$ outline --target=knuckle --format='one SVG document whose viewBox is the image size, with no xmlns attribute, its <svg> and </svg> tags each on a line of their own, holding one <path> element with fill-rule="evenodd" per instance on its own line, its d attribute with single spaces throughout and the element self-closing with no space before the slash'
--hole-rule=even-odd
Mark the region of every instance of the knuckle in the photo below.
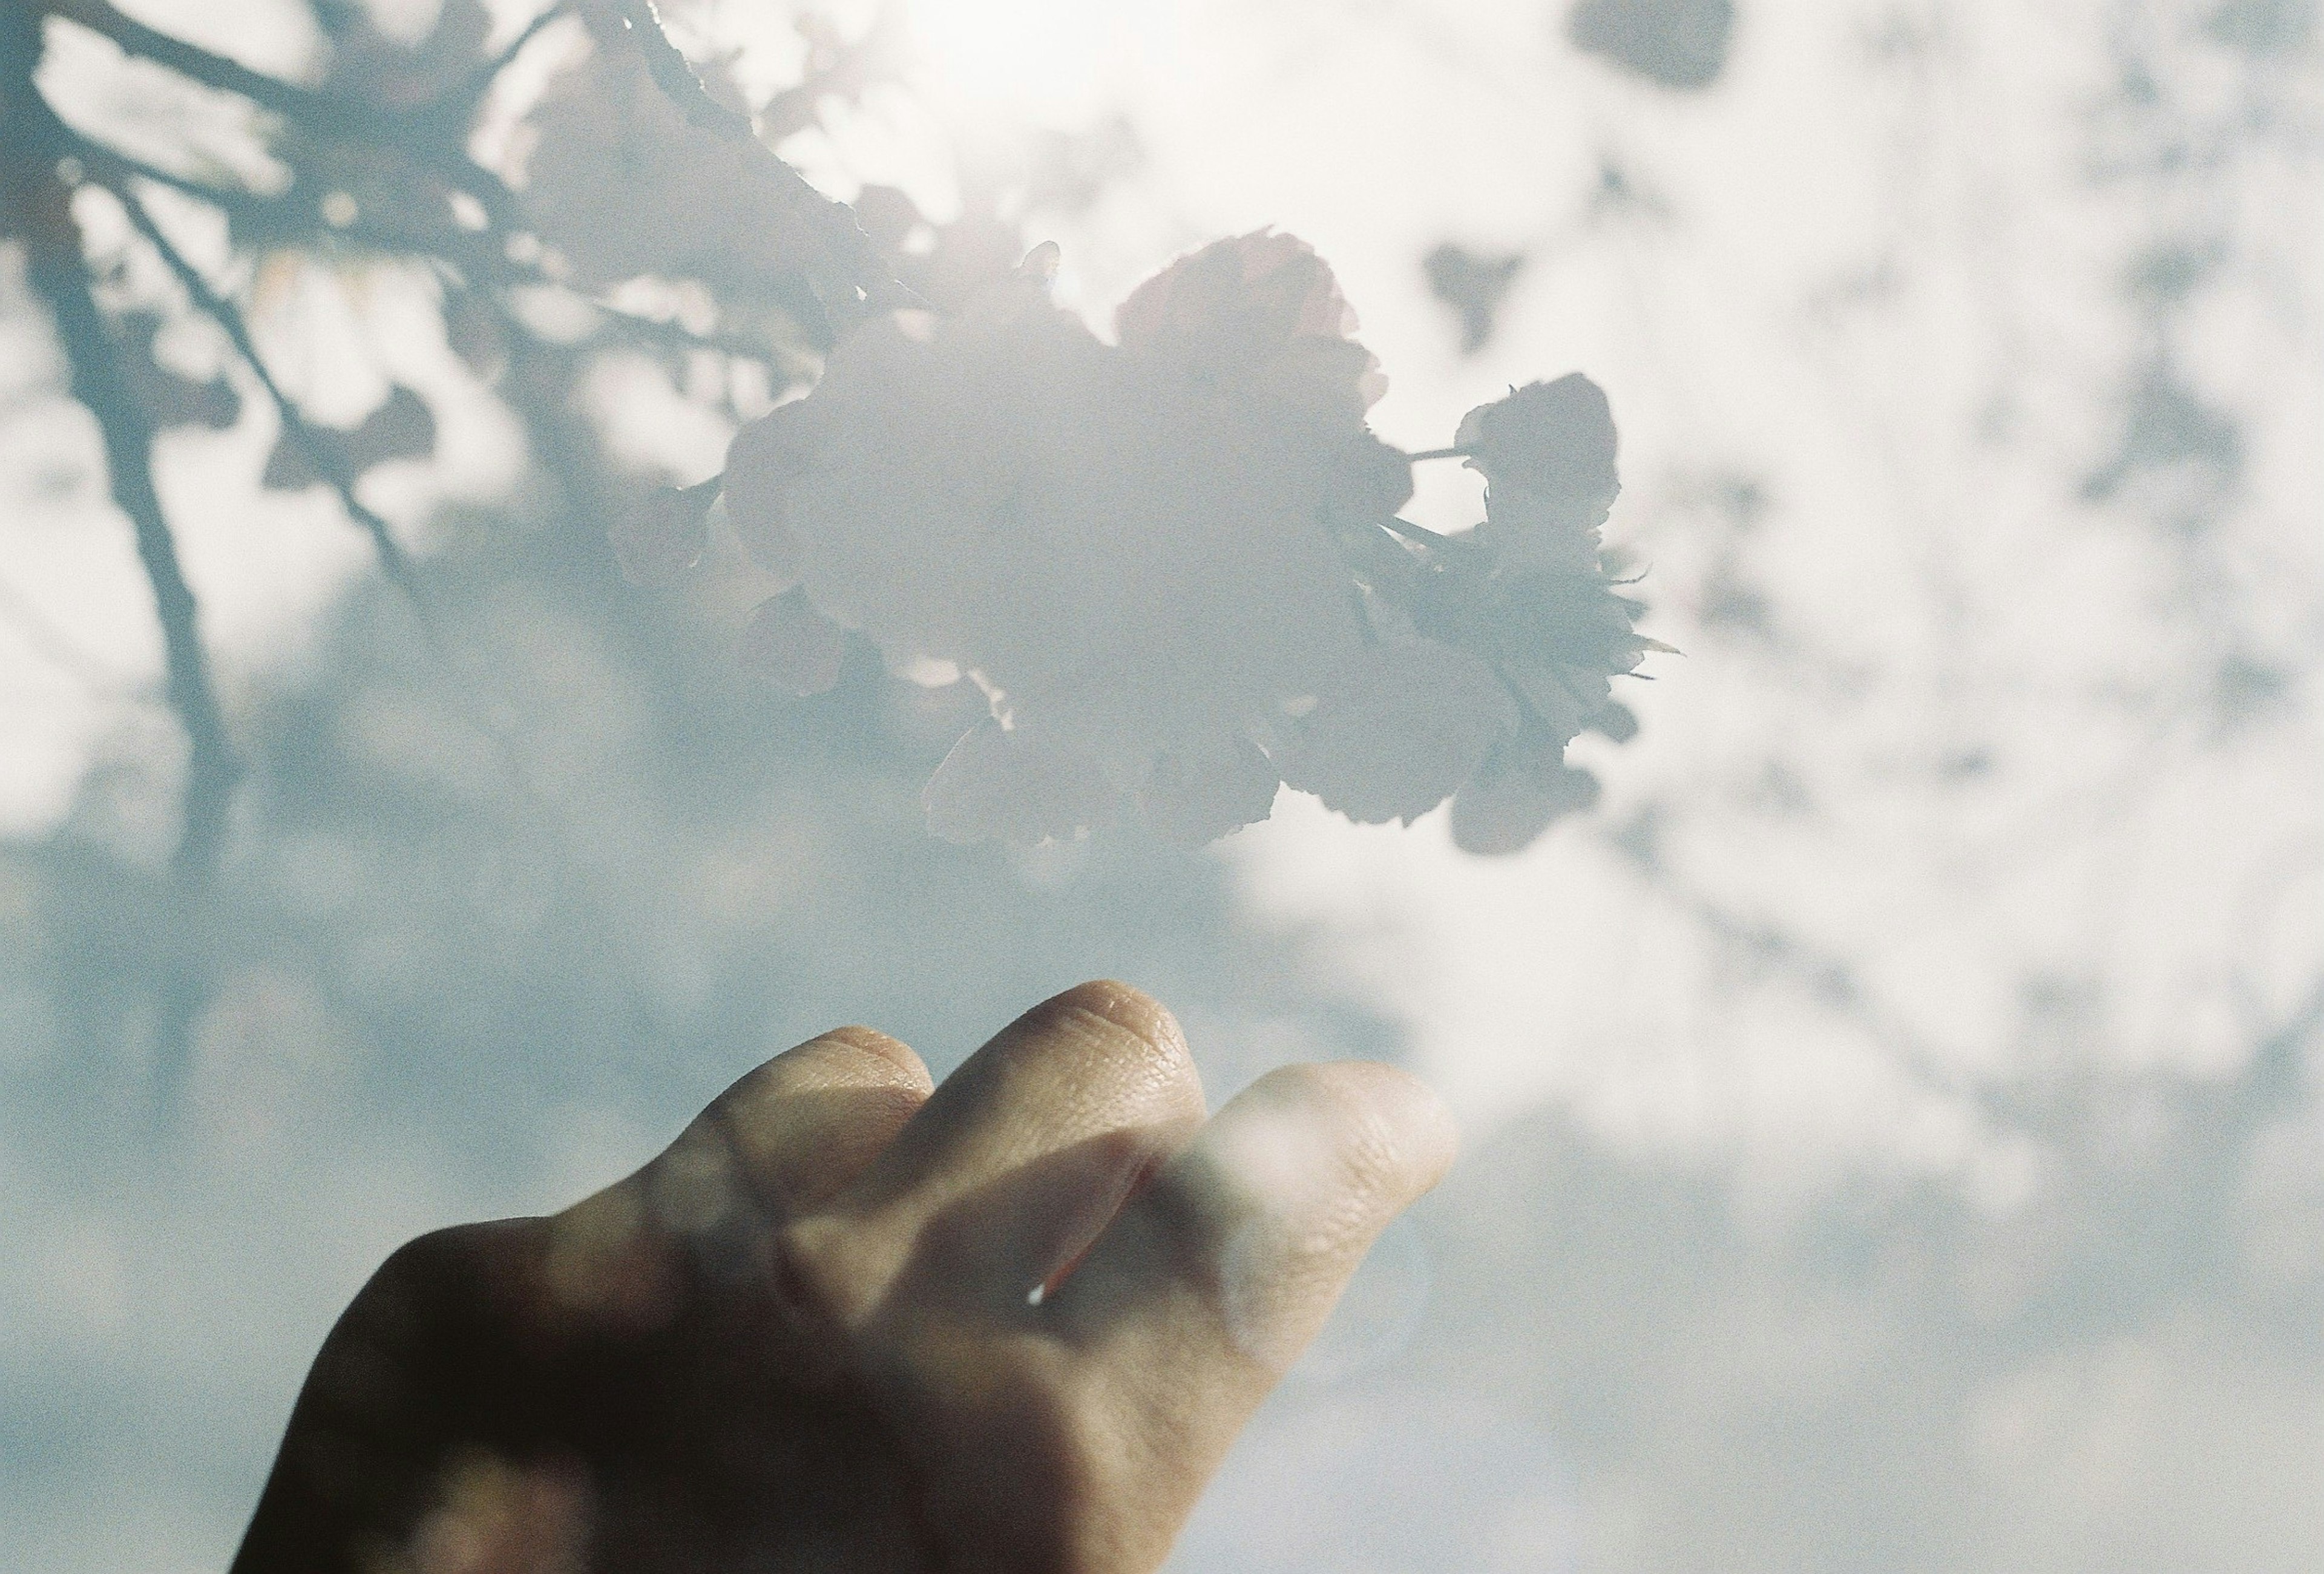
<svg viewBox="0 0 2324 1574">
<path fill-rule="evenodd" d="M 365 1298 L 434 1294 L 475 1279 L 485 1266 L 491 1247 L 519 1227 L 530 1228 L 534 1220 L 449 1226 L 426 1232 L 401 1245 L 385 1258 L 364 1288 Z"/>
<path fill-rule="evenodd" d="M 526 1262 L 537 1243 L 540 1220 L 515 1220 L 445 1227 L 413 1238 L 388 1255 L 349 1304 L 334 1339 L 370 1346 L 401 1347 L 429 1337 L 447 1323 L 487 1317 L 521 1294 Z"/>
<path fill-rule="evenodd" d="M 805 1323 L 833 1322 L 844 1328 L 861 1328 L 875 1315 L 899 1268 L 902 1254 L 886 1245 L 884 1235 L 866 1228 L 862 1221 L 817 1213 L 786 1225 L 777 1238 L 778 1291 L 789 1314 Z"/>
</svg>

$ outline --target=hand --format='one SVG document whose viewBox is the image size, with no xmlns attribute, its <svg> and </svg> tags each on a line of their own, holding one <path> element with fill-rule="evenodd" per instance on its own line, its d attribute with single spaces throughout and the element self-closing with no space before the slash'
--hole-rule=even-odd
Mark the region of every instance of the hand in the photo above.
<svg viewBox="0 0 2324 1574">
<path fill-rule="evenodd" d="M 1404 1072 L 1368 1063 L 1286 1067 L 1266 1076 L 1211 1119 L 1181 1033 L 1159 1004 L 1119 983 L 1068 990 L 1011 1024 L 937 1090 L 911 1050 L 867 1028 L 840 1028 L 782 1054 L 732 1087 L 645 1169 L 559 1215 L 444 1229 L 394 1253 L 345 1313 L 316 1360 L 235 1569 L 237 1574 L 359 1569 L 369 1574 L 653 1574 L 679 1570 L 1138 1572 L 1156 1569 L 1236 1432 L 1315 1332 L 1379 1230 L 1444 1173 L 1456 1142 L 1443 1107 Z"/>
</svg>

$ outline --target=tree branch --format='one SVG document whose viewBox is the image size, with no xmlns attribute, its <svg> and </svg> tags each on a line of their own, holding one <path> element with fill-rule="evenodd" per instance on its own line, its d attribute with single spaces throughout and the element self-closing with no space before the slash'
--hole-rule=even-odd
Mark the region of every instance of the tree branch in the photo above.
<svg viewBox="0 0 2324 1574">
<path fill-rule="evenodd" d="M 860 298 L 847 302 L 851 308 L 923 308 L 927 304 L 894 277 L 848 207 L 825 197 L 761 142 L 752 118 L 714 99 L 687 58 L 668 38 L 653 0 L 613 0 L 623 33 L 637 48 L 650 77 L 690 124 L 722 138 L 751 143 L 804 193 L 828 209 L 832 226 L 826 237 L 852 272 L 846 282 Z"/>
<path fill-rule="evenodd" d="M 684 54 L 669 41 L 653 0 L 617 0 L 617 9 L 625 30 L 630 33 L 651 78 L 690 123 L 724 139 L 756 142 L 751 118 L 721 104 L 713 98 Z"/>
<path fill-rule="evenodd" d="M 506 281 L 530 281 L 528 274 L 507 261 L 489 232 L 470 232 L 448 226 L 431 232 L 402 230 L 382 226 L 364 216 L 346 226 L 318 233 L 312 203 L 198 180 L 160 167 L 73 131 L 73 154 L 97 182 L 118 194 L 134 179 L 171 189 L 228 216 L 238 236 L 314 245 L 319 241 L 343 241 L 392 255 L 413 255 L 441 260 L 459 268 Z"/>
<path fill-rule="evenodd" d="M 466 155 L 461 140 L 473 103 L 452 94 L 446 102 L 411 110 L 367 103 L 358 98 L 322 92 L 258 71 L 139 22 L 108 0 L 33 0 L 43 10 L 100 34 L 127 52 L 161 65 L 201 84 L 237 96 L 327 141 L 350 142 L 401 152 L 448 185 L 478 199 L 496 226 L 522 228 L 521 205 L 503 181 Z"/>
<path fill-rule="evenodd" d="M 237 308 L 214 290 L 170 240 L 130 187 L 124 184 L 107 186 L 123 205 L 134 226 L 152 245 L 189 297 L 196 308 L 217 322 L 274 405 L 288 437 L 311 467 L 337 495 L 346 514 L 370 536 L 386 577 L 426 616 L 426 603 L 409 559 L 392 536 L 385 520 L 355 498 L 353 476 L 341 454 L 320 436 L 270 372 L 259 352 Z"/>
<path fill-rule="evenodd" d="M 198 602 L 186 578 L 152 474 L 154 423 L 137 398 L 92 292 L 78 228 L 69 208 L 70 191 L 37 150 L 55 148 L 61 139 L 52 134 L 28 138 L 27 154 L 5 161 L 7 195 L 23 231 L 29 282 L 51 308 L 69 368 L 72 391 L 97 421 L 114 497 L 132 522 L 137 553 L 153 594 L 163 639 L 167 697 L 187 736 L 189 753 L 175 869 L 189 884 L 205 884 L 217 867 L 239 768 L 232 751 L 199 634 Z M 0 84 L 8 99 L 5 121 L 37 133 L 45 130 L 46 106 L 31 93 L 28 77 Z"/>
<path fill-rule="evenodd" d="M 340 99 L 259 71 L 154 28 L 124 13 L 109 0 L 37 0 L 46 11 L 104 36 L 129 53 L 155 62 L 193 80 L 237 96 L 285 118 L 309 124 L 346 118 L 377 130 L 402 126 L 402 117 L 354 101 Z"/>
<path fill-rule="evenodd" d="M 441 108 L 466 114 L 473 112 L 502 74 L 532 41 L 549 25 L 568 14 L 567 0 L 558 0 L 531 19 L 517 35 L 493 57 L 476 67 L 460 87 L 444 96 Z"/>
</svg>

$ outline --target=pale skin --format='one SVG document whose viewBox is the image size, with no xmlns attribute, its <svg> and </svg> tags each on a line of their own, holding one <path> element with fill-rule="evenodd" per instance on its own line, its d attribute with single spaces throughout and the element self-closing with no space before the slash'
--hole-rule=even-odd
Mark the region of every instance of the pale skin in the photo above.
<svg viewBox="0 0 2324 1574">
<path fill-rule="evenodd" d="M 235 1574 L 550 1574 L 814 1570 L 821 1574 L 1140 1574 L 1157 1568 L 1234 1436 L 1316 1331 L 1379 1231 L 1443 1175 L 1456 1148 L 1451 1119 L 1426 1089 L 1397 1069 L 1361 1062 L 1283 1067 L 1210 1116 L 1179 1026 L 1159 1004 L 1128 986 L 1101 981 L 1058 995 L 1001 1031 L 937 1090 L 912 1050 L 866 1027 L 839 1028 L 779 1055 L 725 1091 L 645 1169 L 558 1215 L 439 1230 L 396 1252 L 351 1304 L 317 1358 L 237 1561 Z"/>
</svg>

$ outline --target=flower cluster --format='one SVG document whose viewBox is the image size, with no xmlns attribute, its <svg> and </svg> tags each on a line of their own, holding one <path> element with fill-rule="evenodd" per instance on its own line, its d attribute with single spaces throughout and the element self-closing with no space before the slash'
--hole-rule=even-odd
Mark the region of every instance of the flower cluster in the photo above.
<svg viewBox="0 0 2324 1574">
<path fill-rule="evenodd" d="M 869 321 L 836 346 L 814 392 L 742 430 L 730 451 L 724 497 L 738 536 L 761 566 L 796 585 L 761 609 L 746 638 L 755 665 L 803 693 L 835 681 L 841 630 L 861 631 L 898 672 L 948 665 L 982 686 L 991 713 L 955 746 L 926 788 L 931 829 L 954 841 L 1067 837 L 1137 809 L 1159 834 L 1196 844 L 1266 816 L 1283 782 L 1361 822 L 1411 821 L 1459 790 L 1454 823 L 1466 846 L 1511 850 L 1588 795 L 1561 762 L 1564 744 L 1586 724 L 1613 724 L 1608 681 L 1650 649 L 1599 562 L 1596 536 L 1615 492 L 1612 428 L 1602 394 L 1579 376 L 1526 389 L 1470 415 L 1460 443 L 1489 482 L 1487 521 L 1468 537 L 1436 537 L 1395 518 L 1411 494 L 1410 458 L 1371 436 L 1364 417 L 1385 386 L 1328 268 L 1297 239 L 1265 232 L 1219 243 L 1180 259 L 1123 302 L 1111 345 L 1048 299 L 1049 247 L 949 318 L 904 312 Z"/>
</svg>

